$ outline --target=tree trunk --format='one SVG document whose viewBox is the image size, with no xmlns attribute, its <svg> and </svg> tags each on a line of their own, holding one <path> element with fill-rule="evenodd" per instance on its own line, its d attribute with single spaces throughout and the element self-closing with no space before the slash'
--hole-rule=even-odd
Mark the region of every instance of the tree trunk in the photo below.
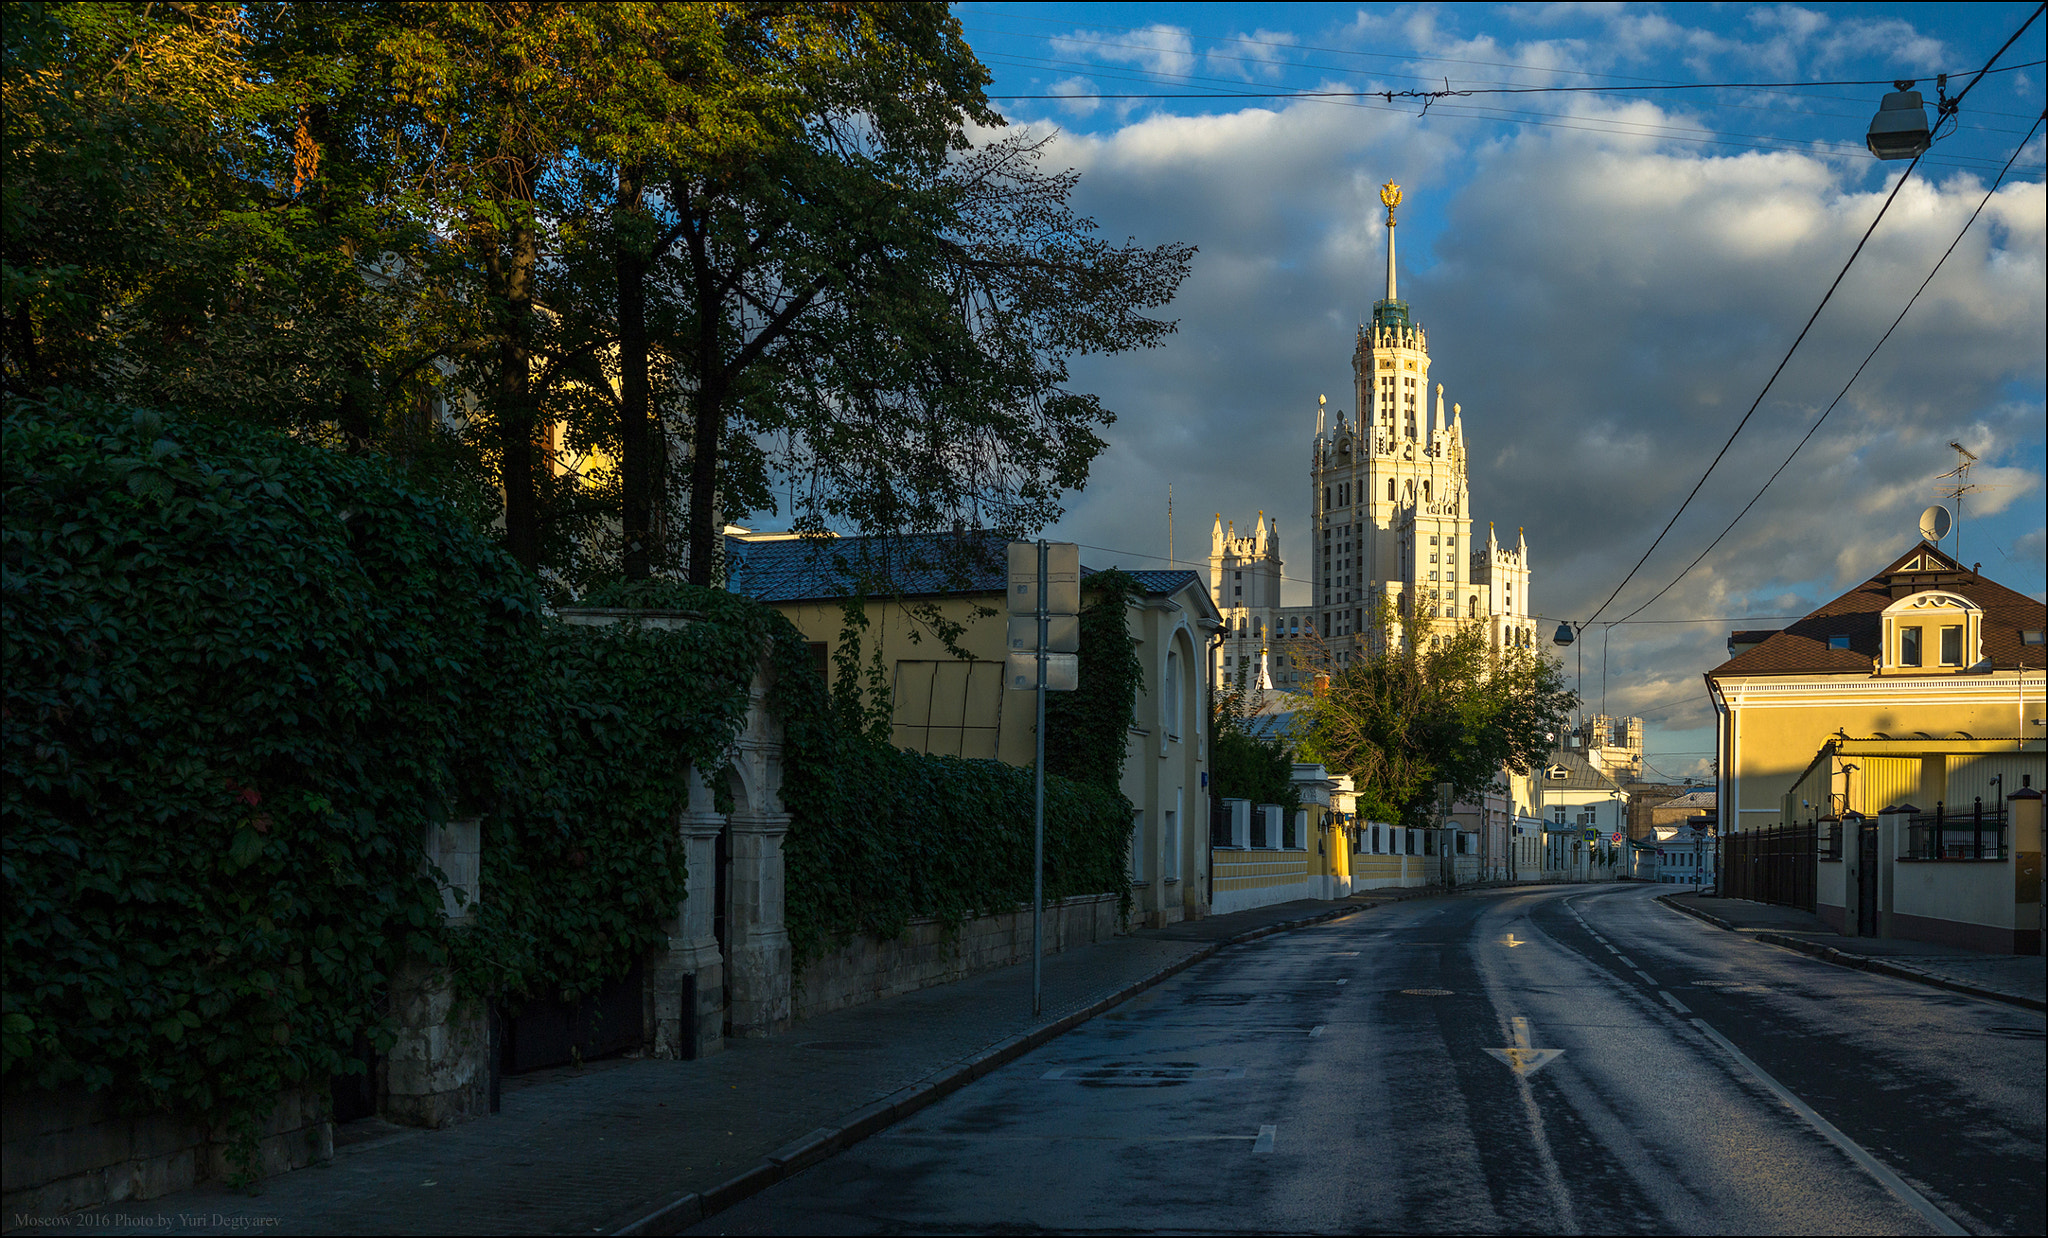
<svg viewBox="0 0 2048 1238">
<path fill-rule="evenodd" d="M 693 448 L 691 459 L 690 486 L 688 583 L 703 586 L 713 585 L 721 532 L 717 515 L 718 446 L 724 429 L 726 391 L 721 377 L 714 377 L 716 361 L 704 367 L 705 380 L 697 389 L 694 402 Z"/>
<path fill-rule="evenodd" d="M 538 567 L 540 559 L 539 484 L 544 460 L 536 440 L 541 430 L 532 390 L 531 345 L 534 276 L 537 264 L 538 239 L 529 202 L 508 204 L 515 213 L 499 257 L 501 294 L 505 305 L 499 353 L 498 389 L 495 402 L 505 503 L 506 545 L 510 554 L 529 569 Z"/>
<path fill-rule="evenodd" d="M 620 384 L 623 561 L 621 569 L 626 580 L 646 580 L 654 567 L 665 560 L 664 443 L 652 422 L 650 406 L 649 340 L 646 322 L 646 277 L 649 257 L 635 228 L 640 207 L 642 176 L 638 166 L 621 166 L 615 213 L 615 264 Z"/>
</svg>

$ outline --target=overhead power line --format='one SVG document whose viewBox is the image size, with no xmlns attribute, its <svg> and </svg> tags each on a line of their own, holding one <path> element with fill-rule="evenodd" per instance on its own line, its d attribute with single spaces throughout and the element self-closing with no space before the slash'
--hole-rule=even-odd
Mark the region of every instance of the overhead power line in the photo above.
<svg viewBox="0 0 2048 1238">
<path fill-rule="evenodd" d="M 1257 39 L 1246 35 L 1222 36 L 1187 33 L 1189 37 L 1207 43 L 1282 49 L 1291 52 L 1323 53 L 1362 59 L 1422 64 L 1447 64 L 1596 79 L 1649 86 L 1685 85 L 1670 80 L 1510 62 L 1499 62 L 1413 53 L 1384 52 Z M 1004 9 L 1004 17 L 1078 29 L 1121 32 L 1125 34 L 1150 33 L 1155 27 L 1134 27 L 1036 16 Z M 1265 66 L 1303 68 L 1328 72 L 1348 72 L 1347 68 L 1267 57 L 1225 57 L 1211 51 L 1203 53 L 1204 59 L 1228 59 Z M 1123 50 L 1175 53 L 1184 49 L 1134 44 L 1126 40 L 1083 39 L 1070 35 L 1055 35 L 1052 41 L 1119 48 Z M 1789 84 L 1802 92 L 1816 86 L 1889 84 L 1892 78 L 1879 82 L 1805 82 Z M 1383 76 L 1424 80 L 1413 74 L 1387 74 Z M 1180 74 L 1157 75 L 1197 80 Z M 2003 72 L 2026 67 L 2018 65 L 1999 70 Z M 1822 96 L 1847 101 L 1844 96 Z M 1988 116 L 2009 114 L 1986 112 Z M 1021 33 L 999 30 L 995 33 Z"/>
<path fill-rule="evenodd" d="M 1350 99 L 1377 98 L 1391 103 L 1398 99 L 1432 100 L 1477 95 L 1514 94 L 1620 93 L 1673 90 L 1746 89 L 1781 89 L 1811 86 L 1891 86 L 1899 78 L 1802 82 L 1749 82 L 1681 83 L 1599 86 L 1513 86 L 1447 87 L 1439 89 L 1283 91 L 1147 92 L 1100 93 L 1084 96 L 1051 93 L 1031 94 L 990 94 L 988 98 L 1009 101 L 1180 99 Z M 2048 64 L 2048 60 L 2039 60 L 1978 72 L 2008 72 Z"/>
<path fill-rule="evenodd" d="M 1753 416 L 1806 337 L 1925 153 L 1923 150 L 1903 171 L 1877 214 L 1764 386 L 1694 486 L 1653 542 L 1607 598 L 1586 621 L 1590 624 L 1607 608 L 1640 570 L 1675 525 Z M 1942 119 L 1956 110 L 1962 100 L 1992 68 L 2003 54 L 2039 16 L 2048 3 L 2036 8 L 1959 94 L 1945 104 Z"/>
<path fill-rule="evenodd" d="M 1664 587 L 1617 622 L 1627 622 L 1662 597 L 1696 567 L 1727 537 L 1789 465 L 1848 393 L 1870 362 L 1891 336 L 1961 242 L 1999 187 L 2018 153 L 2017 148 L 1975 210 L 1925 279 L 1831 402 L 1767 480 L 1713 541 Z M 2038 121 L 2021 145 L 2022 150 L 2041 126 Z"/>
</svg>

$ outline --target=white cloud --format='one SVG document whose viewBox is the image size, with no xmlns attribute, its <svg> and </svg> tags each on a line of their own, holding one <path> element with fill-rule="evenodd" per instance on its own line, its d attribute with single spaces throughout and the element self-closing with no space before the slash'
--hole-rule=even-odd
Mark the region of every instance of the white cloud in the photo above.
<svg viewBox="0 0 2048 1238">
<path fill-rule="evenodd" d="M 1205 555 L 1211 515 L 1278 518 L 1290 576 L 1307 579 L 1308 452 L 1318 393 L 1348 411 L 1354 327 L 1377 295 L 1385 237 L 1375 187 L 1388 178 L 1404 183 L 1402 292 L 1429 330 L 1436 380 L 1465 408 L 1477 527 L 1528 528 L 1540 612 L 1582 619 L 1615 587 L 1736 424 L 1876 211 L 1889 184 L 1863 181 L 1868 164 L 1787 152 L 1707 153 L 1654 140 L 1553 129 L 1522 129 L 1474 142 L 1469 127 L 1385 111 L 1300 104 L 1203 117 L 1151 116 L 1101 136 L 1062 134 L 1051 158 L 1083 170 L 1080 206 L 1115 237 L 1194 241 L 1202 250 L 1175 306 L 1181 332 L 1156 352 L 1080 362 L 1074 380 L 1122 415 L 1088 490 L 1075 497 L 1060 532 L 1092 545 L 1090 564 L 1164 554 L 1166 485 L 1176 487 L 1176 553 Z M 2037 182 L 2004 187 L 1910 316 L 1802 454 L 1713 555 L 1646 613 L 1650 617 L 1799 615 L 1901 554 L 1958 437 L 1985 457 L 1977 479 L 2009 487 L 1973 500 L 1973 518 L 2038 503 L 2042 484 L 2044 285 L 2048 198 Z M 1610 618 L 1646 599 L 1719 532 L 1833 397 L 1982 197 L 1982 181 L 1964 175 L 1909 184 L 1769 398 Z M 1616 628 L 1608 648 L 1609 709 L 1619 713 L 1690 692 L 1724 655 L 1725 629 L 1762 621 Z M 1679 118 L 1650 104 L 1582 101 L 1576 115 L 1667 123 Z M 1709 724 L 1704 700 L 1656 715 L 1666 730 Z"/>
<path fill-rule="evenodd" d="M 1220 42 L 1203 54 L 1203 63 L 1208 73 L 1236 77 L 1249 82 L 1278 80 L 1282 71 L 1281 61 L 1298 39 L 1290 32 L 1260 29 L 1250 34 L 1239 34 Z"/>
<path fill-rule="evenodd" d="M 1152 73 L 1164 75 L 1185 75 L 1192 72 L 1196 64 L 1189 32 L 1184 28 L 1154 23 L 1140 30 L 1114 34 L 1086 31 L 1052 37 L 1050 44 L 1059 55 L 1070 57 L 1084 57 L 1108 63 L 1136 65 Z"/>
</svg>

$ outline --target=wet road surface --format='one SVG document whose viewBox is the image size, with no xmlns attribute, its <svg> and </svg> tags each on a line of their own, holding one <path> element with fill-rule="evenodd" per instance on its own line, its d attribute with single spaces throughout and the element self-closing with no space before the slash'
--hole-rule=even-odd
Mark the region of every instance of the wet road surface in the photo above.
<svg viewBox="0 0 2048 1238">
<path fill-rule="evenodd" d="M 2044 1233 L 2044 1180 L 2044 1015 L 1839 967 L 1709 927 L 1655 903 L 1655 886 L 1525 888 L 1401 904 L 1243 946 L 1200 964 L 840 1155 L 702 1223 L 697 1233 L 1040 1232 Z"/>
</svg>

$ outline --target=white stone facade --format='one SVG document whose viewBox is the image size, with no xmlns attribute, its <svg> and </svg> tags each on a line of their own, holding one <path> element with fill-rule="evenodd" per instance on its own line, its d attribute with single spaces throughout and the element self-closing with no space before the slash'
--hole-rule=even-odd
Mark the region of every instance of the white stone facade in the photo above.
<svg viewBox="0 0 2048 1238">
<path fill-rule="evenodd" d="M 1441 382 L 1431 392 L 1428 337 L 1396 294 L 1392 208 L 1388 210 L 1387 296 L 1374 304 L 1371 324 L 1359 327 L 1353 358 L 1357 418 L 1338 410 L 1333 423 L 1319 406 L 1311 463 L 1311 605 L 1306 610 L 1340 666 L 1357 653 L 1383 599 L 1393 607 L 1396 639 L 1418 619 L 1482 626 L 1495 646 L 1535 648 L 1538 636 L 1529 609 L 1529 554 L 1525 535 L 1510 546 L 1501 543 L 1490 524 L 1484 545 L 1473 542 L 1468 477 L 1468 456 L 1460 404 L 1447 405 Z"/>
</svg>

